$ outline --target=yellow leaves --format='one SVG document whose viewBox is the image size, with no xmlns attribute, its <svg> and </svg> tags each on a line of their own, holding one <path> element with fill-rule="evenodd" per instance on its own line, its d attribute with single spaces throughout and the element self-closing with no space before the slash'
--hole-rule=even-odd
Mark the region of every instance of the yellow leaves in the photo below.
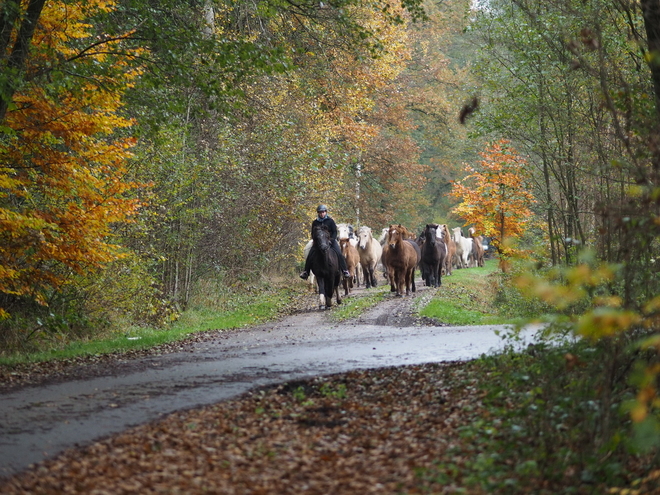
<svg viewBox="0 0 660 495">
<path fill-rule="evenodd" d="M 574 267 L 570 267 L 562 272 L 568 284 L 572 286 L 595 287 L 613 280 L 615 275 L 615 271 L 611 266 L 604 264 L 594 268 L 584 262 Z"/>
<path fill-rule="evenodd" d="M 536 275 L 531 272 L 524 273 L 515 279 L 516 286 L 525 292 L 533 294 L 549 304 L 560 310 L 565 310 L 593 295 L 592 303 L 596 306 L 615 309 L 621 307 L 621 299 L 617 296 L 595 294 L 595 290 L 602 288 L 615 279 L 616 273 L 616 266 L 605 264 L 594 266 L 585 262 L 573 267 L 555 267 L 543 276 Z M 604 312 L 599 315 L 605 319 Z"/>
<path fill-rule="evenodd" d="M 653 411 L 657 412 L 660 408 L 660 400 L 656 386 L 657 378 L 660 373 L 660 364 L 649 364 L 643 371 L 643 374 L 639 377 L 638 390 L 635 400 L 628 406 L 631 417 L 635 423 L 639 423 L 645 420 L 649 414 Z"/>
<path fill-rule="evenodd" d="M 12 197 L 6 204 L 17 204 L 16 210 L 0 210 L 0 250 L 3 262 L 0 272 L 0 291 L 18 295 L 27 295 L 44 304 L 43 290 L 57 289 L 69 279 L 70 272 L 83 273 L 116 259 L 119 255 L 117 247 L 108 242 L 113 223 L 126 221 L 139 207 L 138 201 L 126 198 L 126 193 L 138 185 L 125 182 L 126 164 L 137 139 L 130 137 L 118 138 L 114 136 L 117 129 L 130 127 L 134 122 L 119 115 L 124 91 L 139 73 L 139 68 L 129 68 L 130 53 L 123 59 L 107 60 L 108 45 L 118 42 L 96 44 L 98 40 L 89 40 L 90 26 L 86 21 L 92 15 L 112 8 L 114 1 L 92 0 L 84 2 L 49 2 L 44 9 L 27 66 L 29 70 L 55 66 L 79 54 L 81 39 L 90 49 L 75 61 L 78 68 L 96 75 L 92 78 L 71 78 L 64 84 L 45 84 L 36 78 L 15 95 L 16 108 L 7 113 L 5 125 L 16 131 L 0 148 L 0 162 L 12 165 L 0 168 L 0 199 Z"/>
<path fill-rule="evenodd" d="M 463 218 L 467 224 L 474 224 L 477 230 L 487 236 L 494 238 L 494 244 L 500 250 L 500 254 L 511 255 L 517 252 L 511 241 L 521 236 L 529 225 L 533 223 L 535 218 L 530 206 L 536 202 L 534 197 L 528 190 L 526 183 L 528 175 L 526 168 L 526 160 L 519 156 L 507 141 L 503 140 L 492 144 L 480 155 L 484 158 L 477 167 L 466 163 L 465 170 L 468 174 L 465 178 L 452 184 L 451 196 L 461 201 L 452 211 Z"/>
<path fill-rule="evenodd" d="M 660 313 L 660 295 L 658 295 L 653 298 L 644 305 L 644 312 L 648 314 L 651 314 Z"/>
<path fill-rule="evenodd" d="M 599 307 L 581 316 L 577 324 L 577 333 L 581 335 L 595 340 L 600 338 L 613 336 L 627 331 L 641 322 L 641 317 L 637 312 L 610 307 Z"/>
</svg>

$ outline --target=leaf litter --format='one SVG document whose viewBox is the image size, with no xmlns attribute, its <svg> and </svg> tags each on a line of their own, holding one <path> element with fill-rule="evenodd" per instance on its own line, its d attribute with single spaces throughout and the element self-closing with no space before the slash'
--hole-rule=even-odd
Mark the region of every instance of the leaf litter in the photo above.
<svg viewBox="0 0 660 495">
<path fill-rule="evenodd" d="M 443 484 L 443 478 L 420 475 L 427 471 L 431 472 L 450 447 L 462 441 L 458 433 L 460 425 L 477 417 L 481 407 L 477 396 L 465 393 L 472 380 L 463 363 L 445 363 L 352 372 L 254 390 L 238 399 L 199 409 L 171 414 L 163 420 L 138 427 L 81 449 L 70 449 L 55 459 L 44 462 L 9 480 L 0 490 L 3 494 L 50 493 L 123 494 L 134 493 L 317 494 L 341 493 L 456 493 L 460 487 Z"/>
</svg>

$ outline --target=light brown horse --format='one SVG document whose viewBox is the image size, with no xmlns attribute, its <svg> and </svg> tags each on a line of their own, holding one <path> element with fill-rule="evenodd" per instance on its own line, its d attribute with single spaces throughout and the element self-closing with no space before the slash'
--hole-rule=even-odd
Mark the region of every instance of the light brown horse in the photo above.
<svg viewBox="0 0 660 495">
<path fill-rule="evenodd" d="M 350 291 L 353 287 L 353 281 L 357 274 L 357 267 L 360 262 L 360 257 L 356 248 L 351 243 L 349 238 L 343 238 L 339 240 L 342 253 L 346 260 L 349 277 L 343 277 L 343 284 L 345 292 L 345 296 L 348 296 Z"/>
<path fill-rule="evenodd" d="M 476 236 L 476 228 L 472 227 L 468 229 L 469 237 L 473 238 L 473 243 L 472 252 L 474 261 L 476 266 L 480 267 L 484 267 L 484 259 L 483 236 Z"/>
<path fill-rule="evenodd" d="M 392 284 L 396 289 L 396 297 L 402 297 L 405 284 L 406 295 L 410 295 L 411 291 L 411 287 L 414 282 L 415 269 L 418 263 L 419 259 L 417 252 L 411 243 L 405 240 L 410 237 L 410 232 L 404 227 L 400 225 L 391 225 L 388 234 L 388 240 L 384 247 L 384 253 L 386 261 L 388 274 Z"/>
<path fill-rule="evenodd" d="M 454 258 L 456 255 L 456 247 L 455 243 L 451 237 L 448 226 L 444 224 L 440 226 L 440 227 L 444 241 L 447 247 L 447 256 L 444 262 L 445 275 L 451 275 L 453 266 Z"/>
</svg>

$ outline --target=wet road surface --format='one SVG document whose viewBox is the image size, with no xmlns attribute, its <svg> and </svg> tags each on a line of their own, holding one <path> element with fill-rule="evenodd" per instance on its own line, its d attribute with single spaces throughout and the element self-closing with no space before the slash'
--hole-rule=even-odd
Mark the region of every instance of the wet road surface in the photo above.
<svg viewBox="0 0 660 495">
<path fill-rule="evenodd" d="M 250 389 L 271 384 L 352 370 L 434 362 L 468 360 L 504 347 L 504 341 L 494 333 L 504 326 L 458 327 L 436 326 L 409 326 L 393 301 L 388 309 L 387 304 L 351 323 L 329 323 L 325 314 L 313 311 L 247 330 L 218 333 L 217 338 L 196 344 L 188 351 L 141 359 L 139 367 L 113 368 L 113 374 L 21 389 L 0 395 L 0 477 L 12 476 L 33 464 L 54 456 L 66 449 L 88 444 L 107 436 L 160 418 L 175 411 L 203 406 L 236 397 Z M 527 329 L 522 345 L 532 341 L 533 329 Z"/>
</svg>

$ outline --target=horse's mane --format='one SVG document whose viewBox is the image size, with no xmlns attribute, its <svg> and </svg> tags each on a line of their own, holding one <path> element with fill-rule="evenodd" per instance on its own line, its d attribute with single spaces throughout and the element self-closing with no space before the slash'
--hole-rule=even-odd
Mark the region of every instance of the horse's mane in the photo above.
<svg viewBox="0 0 660 495">
<path fill-rule="evenodd" d="M 443 225 L 440 225 L 443 235 L 443 239 L 445 242 L 449 242 L 451 239 L 451 234 L 450 234 L 448 226 L 445 224 L 441 224 Z"/>
<path fill-rule="evenodd" d="M 404 226 L 400 224 L 396 225 L 390 225 L 390 229 L 395 228 L 401 231 L 402 239 L 413 239 L 413 241 L 416 237 L 416 234 L 409 230 Z"/>
<path fill-rule="evenodd" d="M 328 227 L 326 225 L 322 224 L 323 225 L 314 225 L 312 232 L 312 240 L 315 244 L 316 242 L 315 235 L 317 231 L 321 230 L 326 232 L 329 236 L 330 235 L 330 231 Z"/>
</svg>

